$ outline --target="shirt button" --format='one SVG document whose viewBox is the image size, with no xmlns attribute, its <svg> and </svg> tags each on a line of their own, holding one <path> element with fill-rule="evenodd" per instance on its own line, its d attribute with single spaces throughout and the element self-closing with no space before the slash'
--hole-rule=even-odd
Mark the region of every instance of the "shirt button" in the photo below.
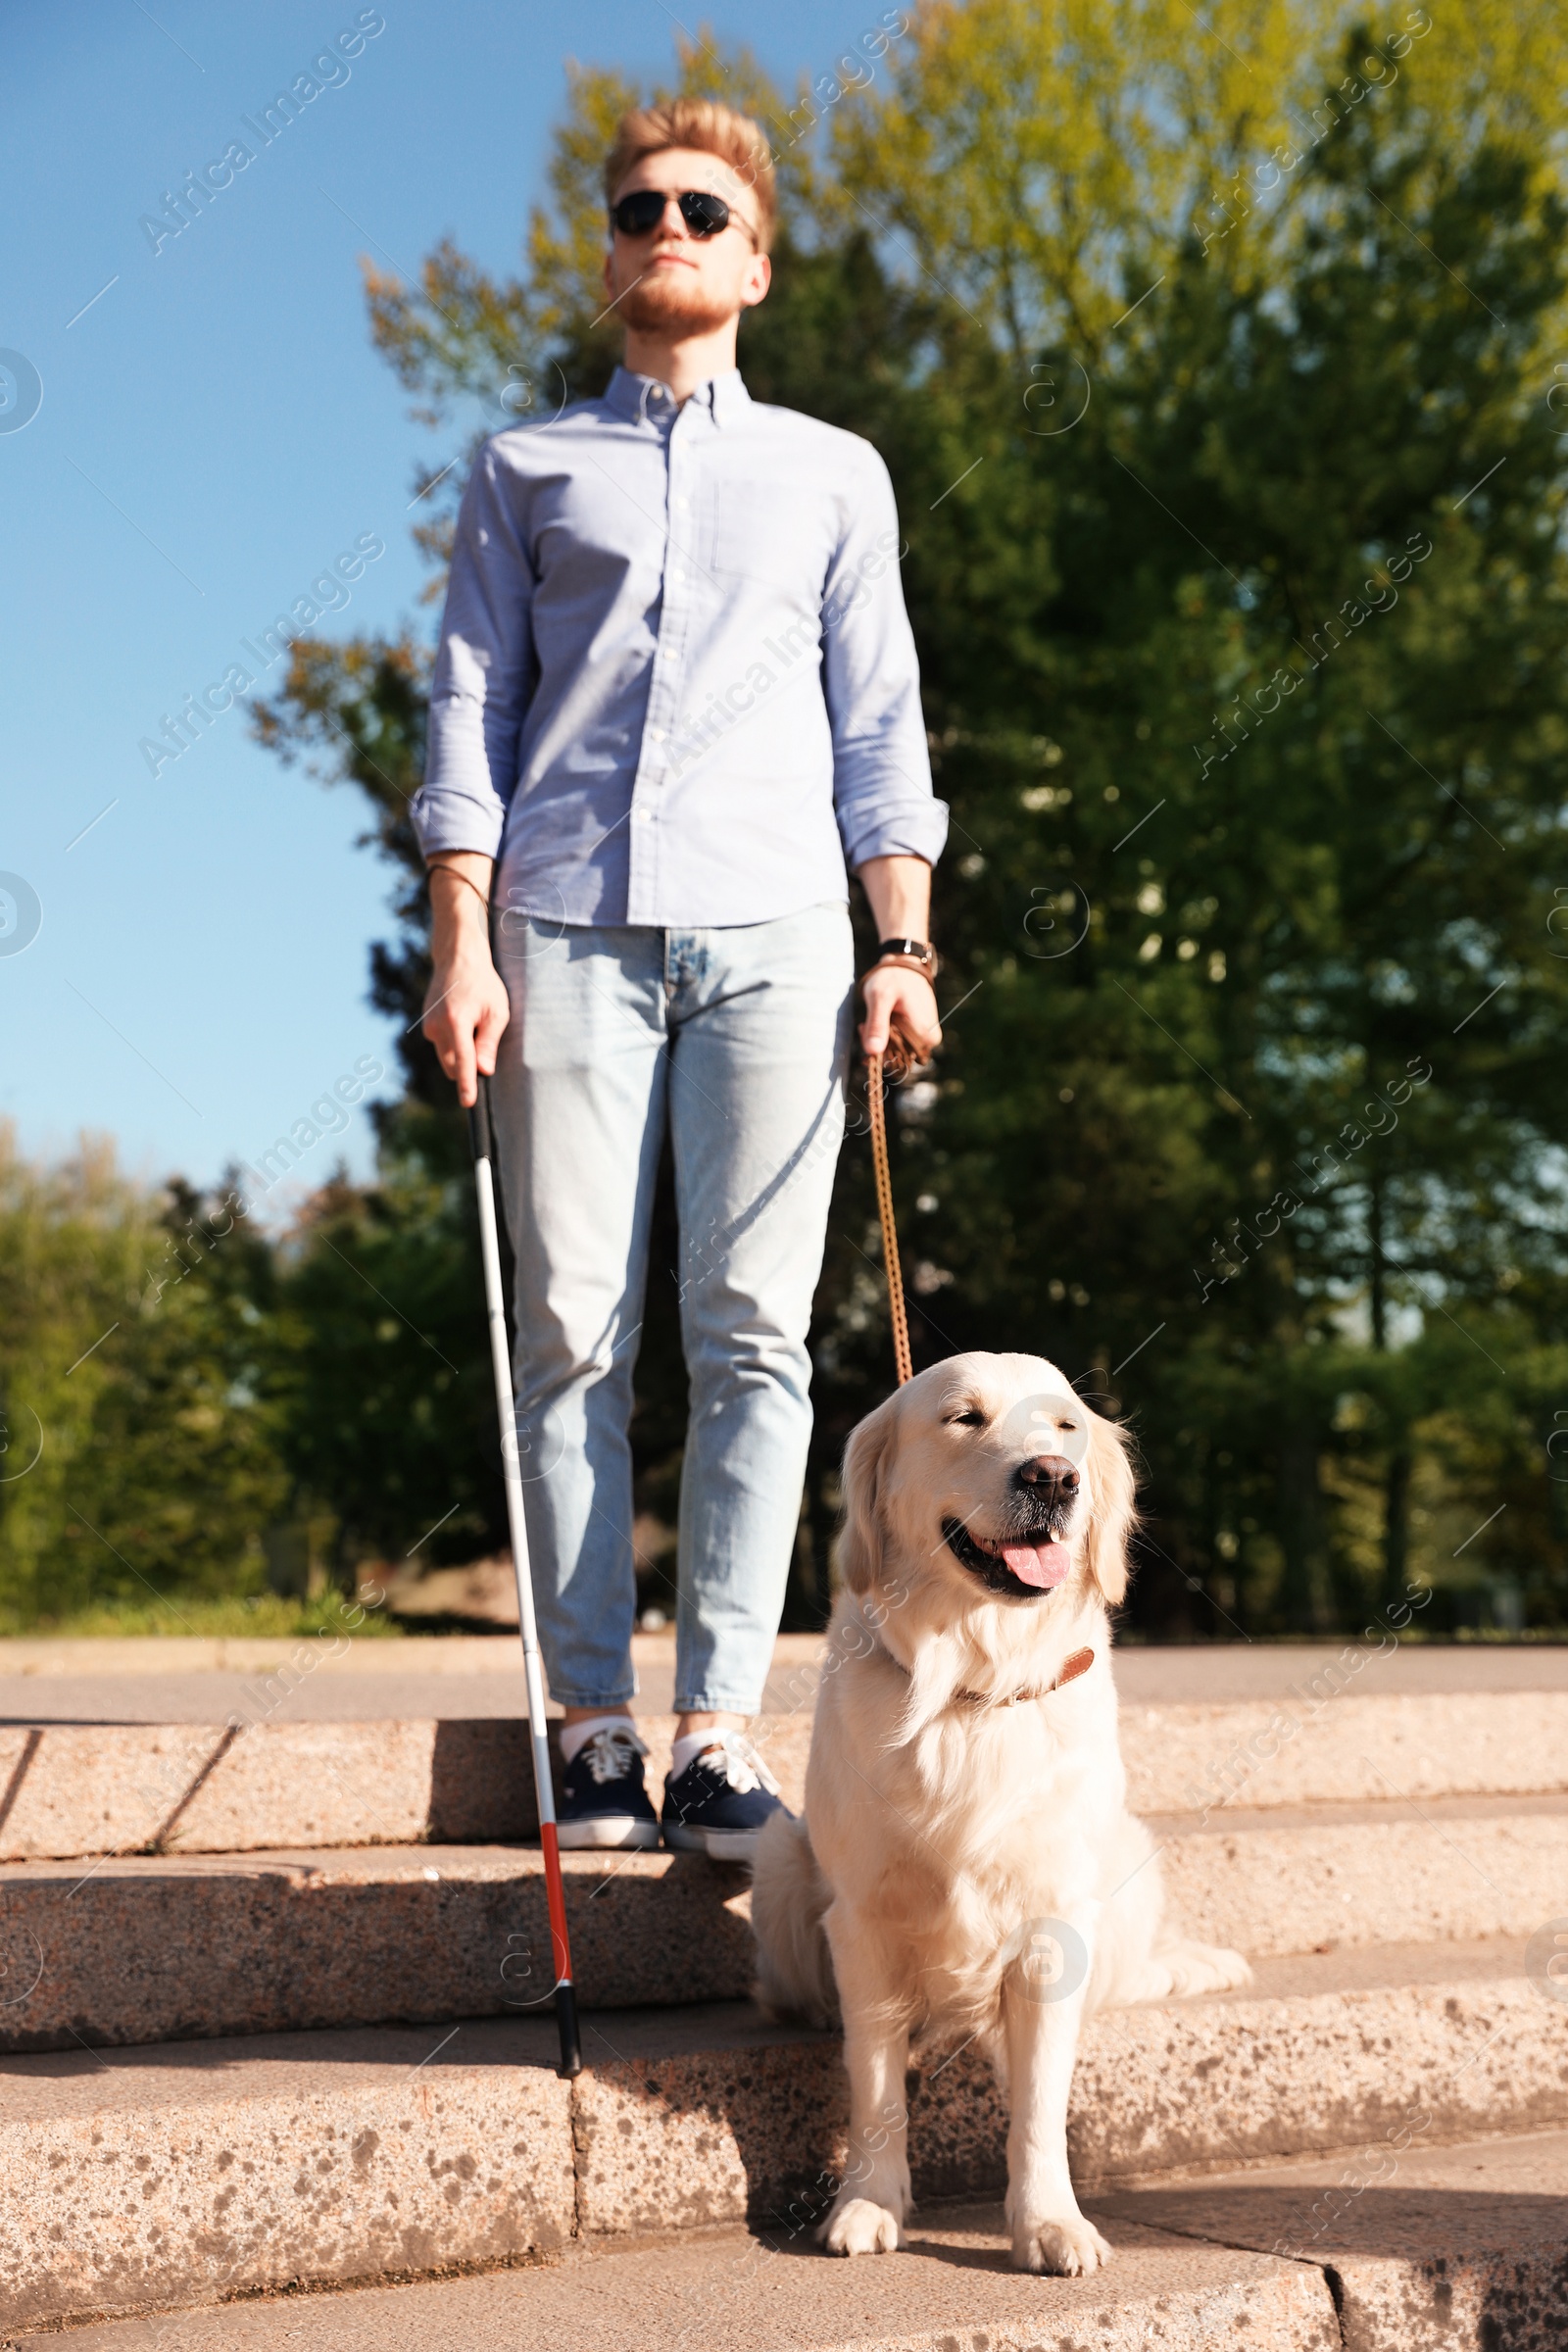
<svg viewBox="0 0 1568 2352">
<path fill-rule="evenodd" d="M 659 727 L 650 727 L 646 731 L 649 740 L 656 743 L 662 743 L 665 738 L 665 731 Z"/>
<path fill-rule="evenodd" d="M 638 821 L 651 822 L 654 818 L 654 812 L 650 808 L 642 807 L 635 811 Z"/>
</svg>

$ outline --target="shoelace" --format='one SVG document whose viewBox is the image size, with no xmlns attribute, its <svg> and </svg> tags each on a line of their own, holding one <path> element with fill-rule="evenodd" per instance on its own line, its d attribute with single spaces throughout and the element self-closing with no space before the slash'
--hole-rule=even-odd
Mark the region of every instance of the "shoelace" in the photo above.
<svg viewBox="0 0 1568 2352">
<path fill-rule="evenodd" d="M 772 1795 L 780 1795 L 779 1786 L 758 1750 L 744 1735 L 728 1730 L 722 1736 L 716 1746 L 703 1751 L 698 1759 L 708 1770 L 724 1779 L 731 1789 L 738 1793 L 749 1793 L 760 1787 Z"/>
<path fill-rule="evenodd" d="M 602 1728 L 586 1740 L 581 1752 L 586 1759 L 588 1771 L 595 1782 L 601 1785 L 628 1776 L 638 1758 L 646 1756 L 650 1752 L 630 1726 L 618 1727 Z"/>
</svg>

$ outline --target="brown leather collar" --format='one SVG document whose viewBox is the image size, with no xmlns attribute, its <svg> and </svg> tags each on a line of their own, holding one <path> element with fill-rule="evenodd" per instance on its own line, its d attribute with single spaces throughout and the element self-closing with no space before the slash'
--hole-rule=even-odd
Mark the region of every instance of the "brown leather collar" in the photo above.
<svg viewBox="0 0 1568 2352">
<path fill-rule="evenodd" d="M 1070 1653 L 1054 1682 L 1042 1688 L 1023 1690 L 1002 1696 L 959 1689 L 953 1693 L 953 1702 L 981 1708 L 1009 1707 L 1042 1699 L 1085 1674 L 1095 1663 L 1096 1651 L 1088 1647 Z M 909 1670 L 883 1644 L 878 1642 L 877 1646 L 900 1670 L 907 1674 Z"/>
</svg>

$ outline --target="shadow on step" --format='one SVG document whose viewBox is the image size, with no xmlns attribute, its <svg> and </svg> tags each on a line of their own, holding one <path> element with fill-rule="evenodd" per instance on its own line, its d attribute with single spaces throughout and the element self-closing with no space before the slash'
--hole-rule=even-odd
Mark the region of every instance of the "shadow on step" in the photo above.
<svg viewBox="0 0 1568 2352">
<path fill-rule="evenodd" d="M 454 1718 L 436 1722 L 430 1761 L 428 1835 L 431 1841 L 456 1843 L 534 1838 L 538 1829 L 527 1720 L 521 1719 Z M 553 1764 L 560 1773 L 560 1759 L 552 1738 Z"/>
<path fill-rule="evenodd" d="M 1566 2202 L 1548 2188 L 1504 2191 L 1413 2184 L 1355 2188 L 1353 2180 L 1325 2183 L 1159 2190 L 1084 2200 L 1087 2213 L 1121 2246 L 1136 2225 L 1135 2246 L 1146 2230 L 1309 2265 L 1325 2274 L 1348 2344 L 1402 2347 L 1492 2346 L 1497 2351 L 1568 2341 L 1568 2261 L 1564 2260 Z M 922 2261 L 968 2273 L 1007 2273 L 1006 2225 L 999 2208 L 932 2201 L 915 2211 L 900 2263 Z M 760 2224 L 756 2234 L 775 2254 L 821 2260 L 812 2231 Z"/>
<path fill-rule="evenodd" d="M 1227 2246 L 1311 2263 L 1326 2272 L 1350 2342 L 1512 2347 L 1568 2341 L 1568 2209 L 1562 2134 L 1543 2137 L 1533 2163 L 1529 2138 L 1498 2144 L 1497 2156 L 1513 2186 L 1485 2186 L 1494 2156 L 1484 2144 L 1427 2154 L 1409 2169 L 1444 2172 L 1452 2186 L 1400 2178 L 1400 2161 L 1386 2144 L 1337 2168 L 1332 2179 L 1251 2185 L 1240 2182 L 1131 2192 L 1090 2202 L 1091 2212 Z M 1476 2186 L 1459 2184 L 1468 2171 Z"/>
<path fill-rule="evenodd" d="M 84 1871 L 81 1865 L 31 1865 L 7 1878 L 0 1900 L 0 2050 L 12 2053 L 347 2028 L 525 2015 L 552 1996 L 551 1944 L 542 1873 L 537 1850 L 419 1848 L 228 1858 L 221 1864 L 144 1857 Z M 754 1963 L 743 1871 L 691 1855 L 579 1855 L 567 1857 L 567 1903 L 579 1998 L 586 2007 L 609 2008 L 734 2000 L 747 1994 Z"/>
<path fill-rule="evenodd" d="M 757 2229 L 805 2245 L 838 2191 L 845 2165 L 847 2089 L 839 2036 L 762 2025 L 756 2012 L 737 2006 L 724 2013 L 667 2013 L 650 2026 L 653 2046 L 639 2048 L 642 2022 L 586 2017 L 583 2051 L 590 2071 L 579 2080 L 574 2103 L 581 2225 L 588 2232 L 621 2232 L 749 2219 Z M 975 2196 L 1001 2186 L 1004 2178 L 1005 2114 L 991 2069 L 973 2048 L 965 2048 L 906 2075 L 911 2171 L 916 2197 Z"/>
<path fill-rule="evenodd" d="M 910 2214 L 906 2239 L 900 2249 L 901 2259 L 934 2262 L 950 2269 L 992 2275 L 1010 2271 L 1004 2216 L 998 2204 L 977 2205 L 966 2199 L 960 2202 L 928 2202 Z M 812 2228 L 788 2228 L 754 2223 L 754 2232 L 772 2253 L 818 2261 L 838 2259 L 825 2255 Z M 968 2232 L 1002 2241 L 989 2243 L 963 2242 Z"/>
</svg>

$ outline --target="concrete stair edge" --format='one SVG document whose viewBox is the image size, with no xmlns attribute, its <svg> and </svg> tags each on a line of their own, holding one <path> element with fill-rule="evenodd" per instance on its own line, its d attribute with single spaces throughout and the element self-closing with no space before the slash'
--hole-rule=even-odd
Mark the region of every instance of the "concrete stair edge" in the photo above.
<svg viewBox="0 0 1568 2352">
<path fill-rule="evenodd" d="M 356 1721 L 239 1721 L 222 1724 L 16 1724 L 0 1727 L 0 1861 L 153 1850 L 222 1852 L 309 1845 L 472 1841 L 530 1837 L 537 1831 L 524 1726 L 519 1718 L 414 1718 Z M 1568 1791 L 1568 1690 L 1358 1696 L 1351 1688 L 1336 1698 L 1122 1707 L 1122 1741 L 1133 1810 L 1214 1818 L 1228 1806 L 1274 1808 L 1310 1803 Z M 810 1722 L 810 1690 L 793 1712 L 759 1717 L 753 1730 L 793 1807 L 802 1802 Z M 673 1716 L 639 1717 L 655 1790 L 668 1767 Z"/>
<path fill-rule="evenodd" d="M 1568 2178 L 1568 2134 L 1554 2133 L 1415 2152 L 1384 2180 L 1370 2160 L 1359 2172 L 1304 2162 L 1203 2183 L 1084 2201 L 1116 2251 L 1110 2268 L 1086 2280 L 1026 2278 L 1008 2268 L 1005 2220 L 998 2206 L 930 2206 L 911 2217 L 906 2252 L 849 2265 L 813 2255 L 798 2233 L 722 2229 L 565 2255 L 556 2264 L 418 2282 L 362 2283 L 357 2291 L 206 2306 L 159 2320 L 157 2352 L 473 2352 L 521 2344 L 536 2352 L 956 2352 L 958 2346 L 1113 2352 L 1208 2352 L 1216 2342 L 1241 2342 L 1260 2352 L 1516 2352 L 1568 2335 L 1568 2277 L 1561 2262 L 1560 2214 Z M 73 2330 L 79 2352 L 146 2352 L 146 2323 L 112 2323 Z"/>
<path fill-rule="evenodd" d="M 549 1940 L 540 1851 L 531 1846 L 416 1845 L 23 1863 L 0 1867 L 0 2052 L 148 2043 L 173 2039 L 521 2013 L 550 1994 Z M 1194 1934 L 1267 1960 L 1287 1953 L 1512 1939 L 1522 1948 L 1515 1964 L 1544 1977 L 1550 1924 L 1568 1908 L 1568 1805 L 1559 1811 L 1465 1819 L 1383 1807 L 1377 1818 L 1271 1828 L 1265 1812 L 1237 1827 L 1164 1836 L 1160 1851 L 1173 1919 Z M 574 1968 L 582 2001 L 604 2008 L 744 1998 L 755 1972 L 745 1870 L 660 1851 L 564 1857 Z"/>
<path fill-rule="evenodd" d="M 760 2236 L 739 2228 L 698 2232 L 458 2278 L 349 2282 L 349 2291 L 202 2306 L 158 2321 L 157 2352 L 227 2352 L 287 2342 L 291 2350 L 473 2352 L 477 2346 L 524 2345 L 538 2352 L 956 2352 L 960 2345 L 1014 2352 L 1046 2342 L 1108 2352 L 1205 2352 L 1218 2334 L 1263 2352 L 1340 2352 L 1332 2289 L 1321 2269 L 1106 2216 L 1113 2263 L 1089 2279 L 1038 2278 L 1011 2270 L 1001 2209 L 969 2204 L 911 2217 L 904 2251 L 867 2267 L 826 2258 L 789 2233 Z M 72 2328 L 79 2352 L 146 2352 L 145 2320 Z"/>
<path fill-rule="evenodd" d="M 0 2168 L 9 2183 L 0 2311 L 12 2324 L 215 2297 L 301 2277 L 339 2280 L 548 2254 L 569 2243 L 736 2223 L 749 2213 L 819 2208 L 842 2151 L 843 2084 L 837 2038 L 768 2027 L 740 2010 L 600 2014 L 585 2019 L 586 2073 L 569 2086 L 552 2073 L 553 2028 L 539 2020 L 210 2041 L 92 2057 L 9 2059 L 0 2066 Z M 1090 2022 L 1081 2050 L 1070 2128 L 1076 2180 L 1085 2193 L 1158 2175 L 1195 2174 L 1348 2148 L 1419 2127 L 1424 2146 L 1568 2124 L 1568 2010 L 1520 1978 L 1501 1975 L 1114 2011 Z M 1004 2110 L 985 2062 L 966 2050 L 925 2060 L 912 2074 L 911 2149 L 917 2195 L 944 2196 L 993 2189 L 1002 2179 Z"/>
</svg>

